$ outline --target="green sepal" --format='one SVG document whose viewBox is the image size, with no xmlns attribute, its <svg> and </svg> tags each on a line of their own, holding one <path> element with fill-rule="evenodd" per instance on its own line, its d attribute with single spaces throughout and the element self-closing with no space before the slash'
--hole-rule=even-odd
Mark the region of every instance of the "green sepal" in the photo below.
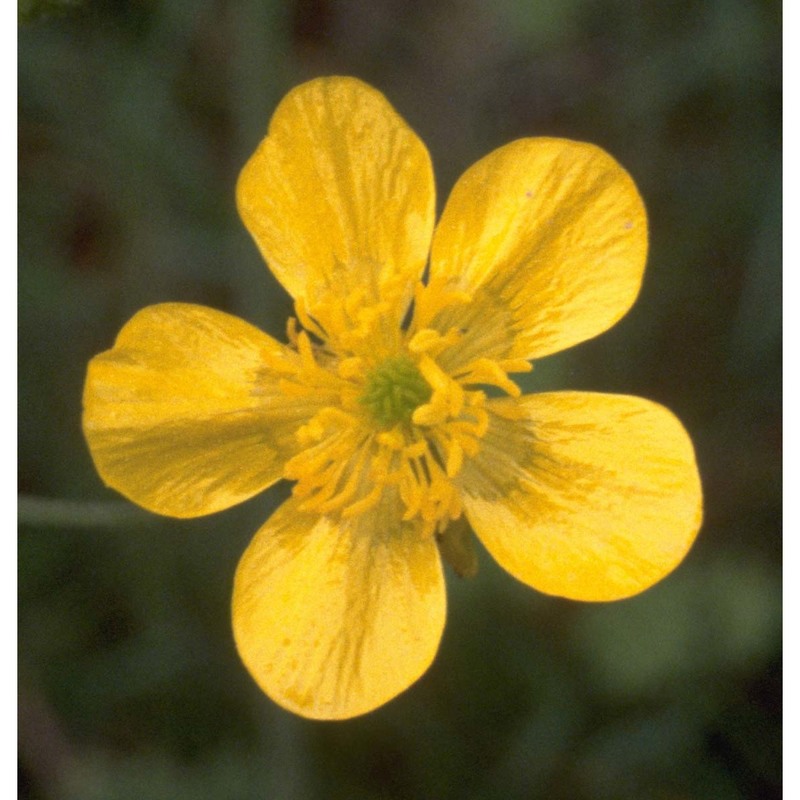
<svg viewBox="0 0 800 800">
<path fill-rule="evenodd" d="M 437 542 L 441 556 L 460 578 L 473 578 L 477 573 L 479 564 L 472 530 L 466 519 L 463 516 L 449 524 L 445 531 L 436 535 Z"/>
</svg>

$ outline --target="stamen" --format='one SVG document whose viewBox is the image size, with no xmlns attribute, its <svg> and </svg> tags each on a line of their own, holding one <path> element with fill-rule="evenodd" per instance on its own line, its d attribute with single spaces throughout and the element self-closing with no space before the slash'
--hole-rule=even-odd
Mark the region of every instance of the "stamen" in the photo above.
<svg viewBox="0 0 800 800">
<path fill-rule="evenodd" d="M 470 385 L 479 384 L 496 386 L 504 391 L 512 397 L 517 397 L 521 396 L 521 391 L 496 361 L 486 358 L 480 358 L 471 362 L 459 370 L 456 375 L 463 384 Z"/>
<path fill-rule="evenodd" d="M 295 311 L 301 324 L 304 329 L 311 332 L 321 340 L 325 340 L 328 338 L 326 332 L 309 313 L 304 296 L 300 296 L 295 299 Z"/>
<path fill-rule="evenodd" d="M 457 416 L 464 404 L 464 392 L 460 385 L 443 371 L 429 356 L 424 356 L 420 359 L 419 366 L 420 370 L 429 384 L 433 389 L 433 395 L 429 405 L 437 412 L 433 416 L 434 420 L 440 418 L 441 412 L 444 408 L 449 416 Z M 425 415 L 421 413 L 420 419 Z M 423 424 L 421 421 L 416 424 Z"/>
<path fill-rule="evenodd" d="M 431 327 L 430 324 L 436 315 L 443 309 L 456 304 L 466 304 L 470 302 L 472 297 L 469 293 L 454 286 L 450 280 L 445 278 L 432 278 L 427 285 L 421 283 L 416 285 L 414 293 L 415 303 L 415 311 L 412 326 L 416 331 Z"/>
<path fill-rule="evenodd" d="M 418 331 L 412 336 L 408 343 L 409 351 L 416 353 L 427 353 L 433 356 L 437 355 L 449 347 L 458 343 L 462 336 L 460 332 L 453 327 L 443 335 L 437 330 L 427 328 Z"/>
</svg>

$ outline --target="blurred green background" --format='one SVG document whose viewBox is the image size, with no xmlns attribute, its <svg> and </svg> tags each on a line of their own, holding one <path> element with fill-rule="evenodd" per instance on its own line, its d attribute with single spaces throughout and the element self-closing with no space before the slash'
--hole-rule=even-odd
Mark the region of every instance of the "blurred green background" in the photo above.
<svg viewBox="0 0 800 800">
<path fill-rule="evenodd" d="M 623 0 L 295 0 L 19 0 L 19 565 L 20 797 L 36 800 L 246 800 L 256 798 L 653 800 L 771 798 L 780 794 L 781 651 L 780 430 L 781 9 L 777 0 L 676 0 L 670 3 Z M 264 265 L 235 213 L 234 183 L 284 92 L 306 78 L 333 73 L 356 75 L 381 89 L 428 145 L 436 166 L 440 206 L 458 175 L 479 157 L 516 137 L 546 135 L 593 141 L 608 150 L 633 174 L 649 209 L 652 248 L 641 297 L 623 322 L 593 341 L 538 363 L 526 389 L 586 389 L 644 395 L 670 407 L 683 419 L 696 444 L 706 495 L 705 527 L 685 563 L 667 580 L 639 597 L 615 604 L 583 605 L 537 594 L 508 577 L 482 552 L 478 577 L 465 581 L 448 574 L 449 616 L 439 655 L 427 675 L 395 701 L 365 717 L 342 723 L 314 723 L 290 716 L 261 694 L 237 659 L 230 630 L 229 605 L 233 572 L 248 539 L 287 492 L 284 486 L 211 518 L 179 522 L 149 516 L 102 488 L 79 431 L 84 366 L 141 306 L 162 301 L 200 302 L 239 314 L 280 337 L 291 305 Z"/>
</svg>

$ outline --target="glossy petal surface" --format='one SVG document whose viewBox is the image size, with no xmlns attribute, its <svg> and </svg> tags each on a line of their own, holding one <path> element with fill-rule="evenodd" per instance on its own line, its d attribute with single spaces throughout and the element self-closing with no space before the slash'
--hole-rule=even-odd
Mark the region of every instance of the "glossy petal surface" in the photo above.
<svg viewBox="0 0 800 800">
<path fill-rule="evenodd" d="M 492 152 L 465 172 L 452 191 L 434 236 L 431 264 L 431 282 L 441 280 L 470 293 L 474 299 L 460 325 L 487 344 L 497 338 L 498 328 L 506 335 L 496 352 L 483 355 L 536 358 L 561 350 L 604 332 L 628 311 L 639 291 L 647 250 L 647 223 L 644 205 L 630 176 L 606 152 L 592 145 L 562 139 L 520 139 Z M 434 328 L 452 324 L 448 316 Z"/>
<path fill-rule="evenodd" d="M 702 510 L 701 488 L 691 441 L 679 421 L 666 408 L 640 398 L 575 392 L 528 395 L 518 403 L 525 416 L 514 420 L 494 415 L 479 458 L 464 468 L 465 511 L 477 535 L 498 563 L 521 581 L 541 591 L 580 600 L 612 600 L 636 594 L 665 576 L 680 562 L 692 544 L 700 525 Z"/>
<path fill-rule="evenodd" d="M 111 350 L 100 354 L 90 361 L 84 393 L 84 431 L 96 466 L 105 483 L 152 512 L 179 517 L 192 517 L 224 509 L 252 496 L 279 479 L 286 456 L 297 450 L 291 434 L 308 417 L 309 410 L 280 396 L 275 389 L 276 377 L 267 369 L 265 357 L 280 357 L 283 347 L 261 331 L 236 317 L 197 305 L 165 304 L 144 308 L 125 325 Z"/>
<path fill-rule="evenodd" d="M 323 719 L 343 719 L 370 711 L 402 692 L 428 668 L 437 650 L 445 619 L 445 595 L 442 571 L 433 537 L 421 538 L 418 528 L 400 521 L 400 509 L 394 504 L 384 504 L 356 518 L 335 523 L 331 518 L 299 512 L 295 500 L 288 500 L 257 534 L 242 558 L 236 574 L 233 603 L 234 634 L 241 657 L 260 687 L 281 706 L 304 716 Z"/>
<path fill-rule="evenodd" d="M 330 77 L 313 80 L 292 90 L 276 109 L 267 135 L 242 171 L 237 188 L 238 207 L 243 220 L 276 277 L 294 297 L 305 297 L 312 309 L 316 300 L 328 296 L 343 298 L 357 288 L 364 291 L 366 303 L 375 300 L 388 281 L 409 284 L 420 277 L 428 256 L 434 219 L 434 190 L 432 166 L 425 146 L 378 91 L 353 78 Z"/>
</svg>

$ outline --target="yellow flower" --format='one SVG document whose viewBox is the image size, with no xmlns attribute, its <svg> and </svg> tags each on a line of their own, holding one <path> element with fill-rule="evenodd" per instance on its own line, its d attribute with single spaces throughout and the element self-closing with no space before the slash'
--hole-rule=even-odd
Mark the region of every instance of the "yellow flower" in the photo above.
<svg viewBox="0 0 800 800">
<path fill-rule="evenodd" d="M 249 498 L 284 477 L 295 482 L 293 494 L 258 531 L 238 566 L 233 593 L 233 627 L 239 654 L 259 685 L 276 703 L 312 718 L 346 718 L 375 709 L 408 687 L 428 668 L 437 650 L 446 617 L 441 552 L 465 572 L 472 568 L 462 516 L 491 555 L 515 578 L 543 592 L 591 602 L 618 599 L 639 593 L 672 571 L 690 548 L 701 522 L 701 488 L 691 442 L 678 420 L 663 407 L 636 397 L 574 392 L 522 395 L 509 375 L 531 369 L 528 361 L 569 347 L 605 331 L 627 312 L 638 294 L 646 257 L 647 227 L 644 207 L 632 179 L 609 155 L 593 145 L 549 138 L 516 140 L 472 165 L 456 184 L 434 231 L 434 181 L 428 151 L 381 94 L 355 79 L 335 77 L 303 83 L 279 104 L 263 141 L 240 175 L 237 192 L 239 212 L 274 274 L 296 301 L 285 345 L 236 317 L 201 306 L 173 303 L 144 308 L 125 325 L 112 348 L 90 361 L 84 396 L 84 429 L 97 469 L 106 483 L 146 509 L 180 518 L 210 514 Z"/>
</svg>

